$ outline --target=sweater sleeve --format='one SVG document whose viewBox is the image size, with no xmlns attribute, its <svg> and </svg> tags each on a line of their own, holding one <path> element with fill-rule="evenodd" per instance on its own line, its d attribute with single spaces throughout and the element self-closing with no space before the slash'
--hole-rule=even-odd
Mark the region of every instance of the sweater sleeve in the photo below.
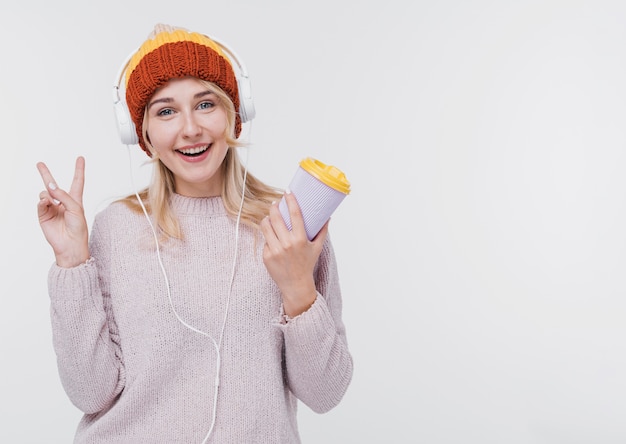
<svg viewBox="0 0 626 444">
<path fill-rule="evenodd" d="M 85 263 L 73 268 L 62 268 L 53 264 L 49 272 L 48 281 L 53 342 L 60 378 L 65 391 L 73 404 L 85 413 L 96 413 L 111 405 L 123 388 L 125 380 L 119 339 L 108 296 L 105 291 L 102 276 L 106 276 L 104 269 L 105 261 L 97 259 L 104 254 L 101 247 L 104 243 L 98 240 L 98 223 L 93 227 L 90 250 L 93 256 Z"/>
<path fill-rule="evenodd" d="M 319 259 L 316 271 L 317 299 L 307 311 L 294 318 L 280 324 L 285 337 L 285 361 L 287 380 L 292 393 L 315 412 L 320 413 L 327 412 L 340 403 L 351 381 L 353 370 L 353 362 L 348 347 L 345 330 L 341 315 L 342 309 L 342 302 L 336 263 L 331 243 L 328 239 Z"/>
</svg>

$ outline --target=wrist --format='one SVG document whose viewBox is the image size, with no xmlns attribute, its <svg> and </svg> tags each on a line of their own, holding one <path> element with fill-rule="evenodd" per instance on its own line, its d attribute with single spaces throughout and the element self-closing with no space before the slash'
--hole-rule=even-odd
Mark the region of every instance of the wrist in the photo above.
<svg viewBox="0 0 626 444">
<path fill-rule="evenodd" d="M 289 318 L 293 318 L 309 310 L 311 306 L 315 303 L 317 296 L 317 291 L 312 291 L 314 292 L 295 298 L 287 298 L 283 297 L 283 309 L 285 316 Z"/>
<path fill-rule="evenodd" d="M 86 253 L 67 254 L 61 255 L 56 255 L 55 260 L 56 258 L 56 265 L 62 268 L 72 268 L 81 265 L 85 263 L 89 260 L 90 256 L 88 252 Z"/>
</svg>

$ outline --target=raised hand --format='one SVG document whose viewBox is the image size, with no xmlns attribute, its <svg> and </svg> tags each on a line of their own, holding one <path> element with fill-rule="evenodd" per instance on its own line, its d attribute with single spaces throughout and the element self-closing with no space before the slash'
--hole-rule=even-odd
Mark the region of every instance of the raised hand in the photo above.
<svg viewBox="0 0 626 444">
<path fill-rule="evenodd" d="M 261 227 L 266 242 L 264 247 L 263 256 L 264 263 L 269 273 L 281 290 L 285 314 L 293 317 L 305 311 L 312 305 L 316 298 L 316 292 L 313 271 L 322 249 L 328 230 L 328 221 L 312 241 L 308 240 L 301 212 L 294 195 L 288 192 L 285 196 L 289 211 L 292 227 L 291 232 L 286 226 L 279 211 L 277 203 L 272 204 L 269 216 L 262 221 Z"/>
<path fill-rule="evenodd" d="M 69 193 L 59 188 L 46 165 L 42 162 L 37 163 L 37 168 L 42 178 L 46 189 L 39 194 L 40 199 L 37 206 L 38 219 L 45 238 L 51 246 L 55 255 L 57 266 L 68 268 L 76 266 L 88 260 L 90 256 L 88 245 L 88 228 L 82 203 L 84 186 L 84 177 L 85 161 L 83 157 L 77 157 L 74 175 Z"/>
</svg>

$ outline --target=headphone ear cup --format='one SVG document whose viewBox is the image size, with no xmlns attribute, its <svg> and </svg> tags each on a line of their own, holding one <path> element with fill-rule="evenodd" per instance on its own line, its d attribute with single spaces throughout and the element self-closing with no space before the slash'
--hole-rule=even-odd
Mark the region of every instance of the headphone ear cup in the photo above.
<svg viewBox="0 0 626 444">
<path fill-rule="evenodd" d="M 251 89 L 249 79 L 246 77 L 238 77 L 237 80 L 240 104 L 240 108 L 239 112 L 242 123 L 248 122 L 254 118 L 256 113 L 251 93 Z"/>
<path fill-rule="evenodd" d="M 114 103 L 114 108 L 119 136 L 122 143 L 126 145 L 131 145 L 138 144 L 138 138 L 136 132 L 135 126 L 131 118 L 127 107 L 122 100 L 119 100 Z"/>
</svg>

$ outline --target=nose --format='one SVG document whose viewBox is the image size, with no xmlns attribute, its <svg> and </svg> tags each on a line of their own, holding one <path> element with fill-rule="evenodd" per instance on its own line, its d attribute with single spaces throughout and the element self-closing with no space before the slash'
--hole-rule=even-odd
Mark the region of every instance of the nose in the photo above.
<svg viewBox="0 0 626 444">
<path fill-rule="evenodd" d="M 186 112 L 188 113 L 183 113 L 182 132 L 183 137 L 188 138 L 192 138 L 197 136 L 201 134 L 202 128 L 198 121 L 193 112 Z"/>
</svg>

